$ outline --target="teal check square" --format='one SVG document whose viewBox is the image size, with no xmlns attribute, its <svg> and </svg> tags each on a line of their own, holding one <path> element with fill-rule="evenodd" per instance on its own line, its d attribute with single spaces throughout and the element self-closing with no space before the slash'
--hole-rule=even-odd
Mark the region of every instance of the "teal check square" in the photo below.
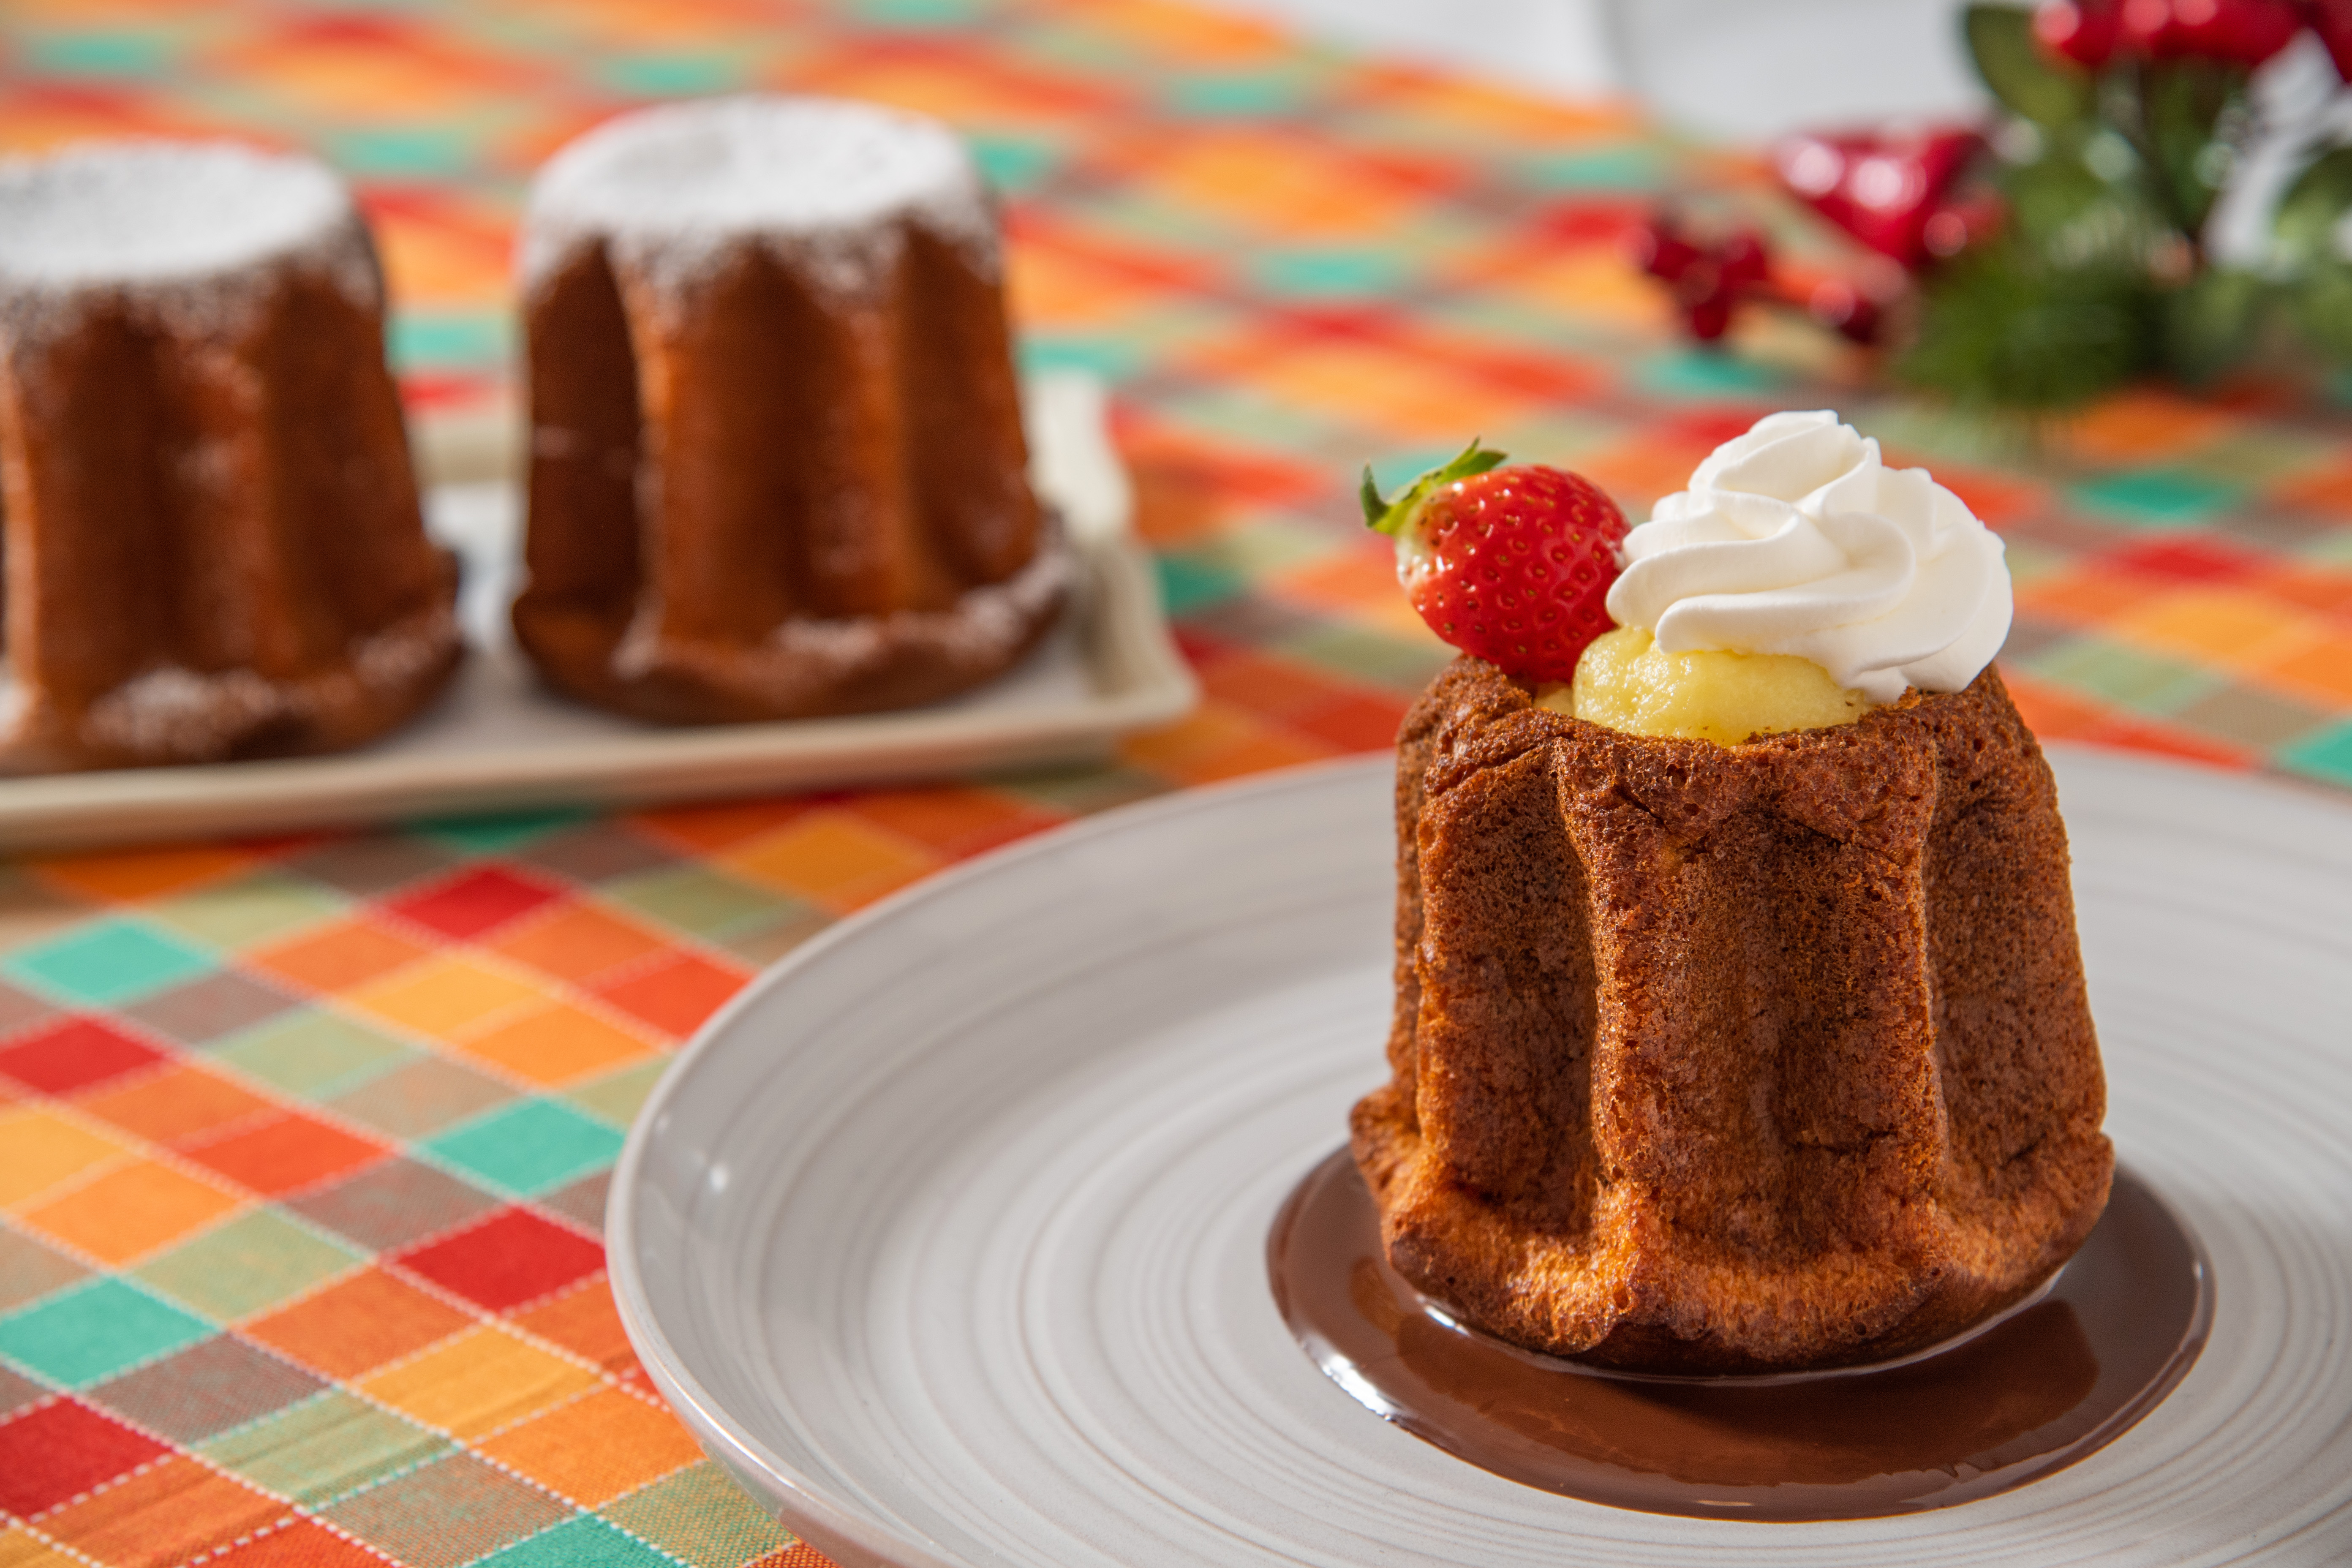
<svg viewBox="0 0 2352 1568">
<path fill-rule="evenodd" d="M 95 31 L 61 34 L 29 43 L 26 64 L 32 73 L 69 78 L 159 78 L 173 67 L 174 57 L 170 39 L 131 33 Z"/>
<path fill-rule="evenodd" d="M 1320 249 L 1270 250 L 1258 258 L 1250 270 L 1261 289 L 1282 298 L 1307 300 L 1377 296 L 1392 293 L 1402 287 L 1406 268 L 1402 258 L 1377 249 Z"/>
<path fill-rule="evenodd" d="M 559 809 L 445 819 L 413 825 L 411 831 L 469 856 L 509 853 L 528 843 L 585 819 L 587 814 L 579 810 Z"/>
<path fill-rule="evenodd" d="M 1219 603 L 1242 592 L 1247 584 L 1238 574 L 1222 565 L 1184 555 L 1166 554 L 1156 559 L 1161 597 L 1169 614 L 1180 616 L 1204 605 Z"/>
<path fill-rule="evenodd" d="M 0 973 L 51 997 L 75 1004 L 116 1005 L 206 973 L 214 966 L 211 957 L 200 949 L 129 920 L 110 920 L 78 927 L 61 936 L 17 952 L 0 964 Z"/>
<path fill-rule="evenodd" d="M 395 367 L 404 372 L 425 369 L 464 368 L 503 362 L 511 349 L 511 331 L 502 320 L 489 312 L 475 310 L 429 311 L 406 309 L 394 318 L 388 330 L 387 354 Z"/>
<path fill-rule="evenodd" d="M 990 184 L 1001 191 L 1019 193 L 1040 184 L 1055 171 L 1059 149 L 1051 142 L 1000 135 L 978 135 L 971 138 L 972 151 Z"/>
<path fill-rule="evenodd" d="M 646 52 L 604 62 L 600 73 L 613 88 L 633 98 L 659 98 L 698 96 L 727 91 L 741 85 L 742 61 L 721 52 Z"/>
<path fill-rule="evenodd" d="M 2182 469 L 2158 469 L 2126 471 L 2074 487 L 2072 495 L 2085 509 L 2126 526 L 2152 531 L 2181 530 L 2205 525 L 2237 503 L 2244 486 Z"/>
<path fill-rule="evenodd" d="M 593 1516 L 583 1514 L 480 1560 L 475 1568 L 676 1568 L 675 1560 Z"/>
<path fill-rule="evenodd" d="M 0 1352 L 55 1382 L 77 1387 L 87 1385 L 211 1334 L 213 1326 L 118 1279 L 102 1279 L 50 1298 L 0 1321 Z"/>
<path fill-rule="evenodd" d="M 2291 772 L 2352 787 L 2352 721 L 2342 721 L 2290 745 L 2278 754 L 2279 764 Z"/>
<path fill-rule="evenodd" d="M 438 1159 L 509 1193 L 530 1196 L 609 1164 L 617 1155 L 625 1139 L 617 1130 L 578 1110 L 546 1100 L 530 1099 L 506 1107 L 426 1141 L 422 1147 Z"/>
<path fill-rule="evenodd" d="M 1764 394 L 1781 384 L 1785 377 L 1772 367 L 1723 351 L 1694 349 L 1652 357 L 1638 369 L 1636 380 L 1647 390 L 1663 397 L 1696 399 L 1736 398 Z"/>
</svg>

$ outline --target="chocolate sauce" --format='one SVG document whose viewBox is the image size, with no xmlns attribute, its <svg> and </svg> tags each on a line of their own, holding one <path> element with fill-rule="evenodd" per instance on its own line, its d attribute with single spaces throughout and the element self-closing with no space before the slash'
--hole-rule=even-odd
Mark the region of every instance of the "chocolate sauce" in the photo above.
<svg viewBox="0 0 2352 1568">
<path fill-rule="evenodd" d="M 1784 1521 L 1874 1517 L 1947 1507 L 2011 1489 L 2060 1469 L 2106 1445 L 2142 1417 L 2185 1375 L 2205 1342 L 2213 1310 L 2211 1273 L 2197 1243 L 2147 1186 L 2118 1169 L 2107 1209 L 2085 1243 L 2039 1300 L 1946 1348 L 1883 1367 L 1774 1378 L 1652 1378 L 1609 1372 L 1528 1352 L 1454 1325 L 1390 1268 L 1380 1247 L 1377 1211 L 1344 1148 L 1313 1170 L 1286 1203 L 1268 1240 L 1275 1300 L 1297 1338 L 1326 1373 L 1369 1408 L 1469 1463 L 1516 1481 L 1598 1503 L 1659 1513 Z"/>
</svg>

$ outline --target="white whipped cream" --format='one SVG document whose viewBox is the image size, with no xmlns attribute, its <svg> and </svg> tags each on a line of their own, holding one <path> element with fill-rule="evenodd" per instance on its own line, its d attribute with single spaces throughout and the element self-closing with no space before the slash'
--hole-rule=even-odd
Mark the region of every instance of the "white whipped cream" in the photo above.
<svg viewBox="0 0 2352 1568">
<path fill-rule="evenodd" d="M 1694 472 L 1688 489 L 1663 499 L 1622 546 L 1627 565 L 1607 596 L 1607 609 L 1619 625 L 1648 628 L 1664 651 L 1719 650 L 1806 657 L 1875 704 L 1896 701 L 1908 685 L 1928 692 L 1963 689 L 1984 668 L 2007 637 L 2012 596 L 2001 541 L 1923 468 L 1887 468 L 1875 440 L 1863 437 L 1831 411 L 1776 413 L 1717 448 Z"/>
</svg>

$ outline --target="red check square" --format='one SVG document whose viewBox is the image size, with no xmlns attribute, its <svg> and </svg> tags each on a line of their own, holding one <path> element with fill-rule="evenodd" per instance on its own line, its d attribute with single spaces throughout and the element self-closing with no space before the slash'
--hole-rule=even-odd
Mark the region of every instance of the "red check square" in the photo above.
<svg viewBox="0 0 2352 1568">
<path fill-rule="evenodd" d="M 457 940 L 472 940 L 555 899 L 556 893 L 493 866 L 472 870 L 456 879 L 388 902 L 386 907 L 406 919 Z"/>
<path fill-rule="evenodd" d="M 398 1257 L 395 1262 L 489 1310 L 500 1311 L 550 1293 L 603 1267 L 604 1254 L 601 1245 L 527 1211 L 511 1208 L 478 1226 Z"/>
<path fill-rule="evenodd" d="M 168 1452 L 165 1447 L 72 1400 L 60 1400 L 0 1425 L 0 1510 L 25 1518 L 37 1515 Z"/>
<path fill-rule="evenodd" d="M 276 1195 L 309 1186 L 383 1154 L 382 1146 L 320 1121 L 289 1112 L 209 1144 L 182 1149 L 187 1158 L 266 1195 Z"/>
<path fill-rule="evenodd" d="M 0 1051 L 0 1072 L 28 1087 L 54 1095 L 74 1092 L 163 1059 L 163 1053 L 91 1019 L 75 1018 L 43 1030 Z"/>
</svg>

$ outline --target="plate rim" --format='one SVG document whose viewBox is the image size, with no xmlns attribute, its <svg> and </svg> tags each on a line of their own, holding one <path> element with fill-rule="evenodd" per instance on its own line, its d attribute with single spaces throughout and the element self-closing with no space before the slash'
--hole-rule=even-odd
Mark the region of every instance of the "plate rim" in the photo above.
<svg viewBox="0 0 2352 1568">
<path fill-rule="evenodd" d="M 693 1374 L 659 1325 L 636 1261 L 636 1192 L 664 1110 L 679 1097 L 700 1064 L 727 1047 L 735 1022 L 805 968 L 824 963 L 834 950 L 976 880 L 997 876 L 1090 839 L 1130 832 L 1258 797 L 1323 786 L 1340 777 L 1394 773 L 1393 753 L 1368 752 L 1305 763 L 1186 789 L 1111 808 L 945 868 L 838 921 L 760 973 L 705 1023 L 659 1078 L 634 1121 L 614 1171 L 605 1213 L 606 1273 L 625 1332 L 647 1373 L 706 1448 L 754 1493 L 793 1500 L 779 1509 L 784 1523 L 848 1568 L 970 1568 L 891 1527 L 835 1501 L 735 1420 Z M 2352 804 L 2302 783 L 2164 756 L 2063 742 L 2039 742 L 2074 769 L 2110 770 L 2227 795 L 2252 795 L 2332 816 L 2345 834 L 2344 867 L 2352 868 Z M 2235 837 L 2246 844 L 2263 843 L 2270 836 L 2260 831 Z M 763 1486 L 742 1475 L 743 1465 L 763 1478 Z"/>
<path fill-rule="evenodd" d="M 635 1117 L 613 1171 L 604 1225 L 607 1279 L 625 1332 L 654 1383 L 709 1450 L 732 1472 L 740 1461 L 752 1464 L 770 1484 L 804 1504 L 808 1514 L 788 1513 L 784 1522 L 849 1568 L 969 1568 L 823 1497 L 804 1477 L 735 1423 L 688 1368 L 657 1323 L 636 1261 L 635 1192 L 663 1112 L 701 1061 L 719 1049 L 737 1018 L 843 943 L 862 940 L 866 931 L 970 883 L 1063 851 L 1065 847 L 1221 807 L 1234 800 L 1319 786 L 1335 776 L 1394 771 L 1392 756 L 1362 752 L 1188 788 L 1115 807 L 1047 830 L 940 869 L 841 920 L 761 972 L 710 1016 L 665 1069 Z M 867 1556 L 844 1560 L 835 1544 L 851 1546 Z M 818 1525 L 814 1533 L 802 1531 L 803 1521 Z"/>
</svg>

